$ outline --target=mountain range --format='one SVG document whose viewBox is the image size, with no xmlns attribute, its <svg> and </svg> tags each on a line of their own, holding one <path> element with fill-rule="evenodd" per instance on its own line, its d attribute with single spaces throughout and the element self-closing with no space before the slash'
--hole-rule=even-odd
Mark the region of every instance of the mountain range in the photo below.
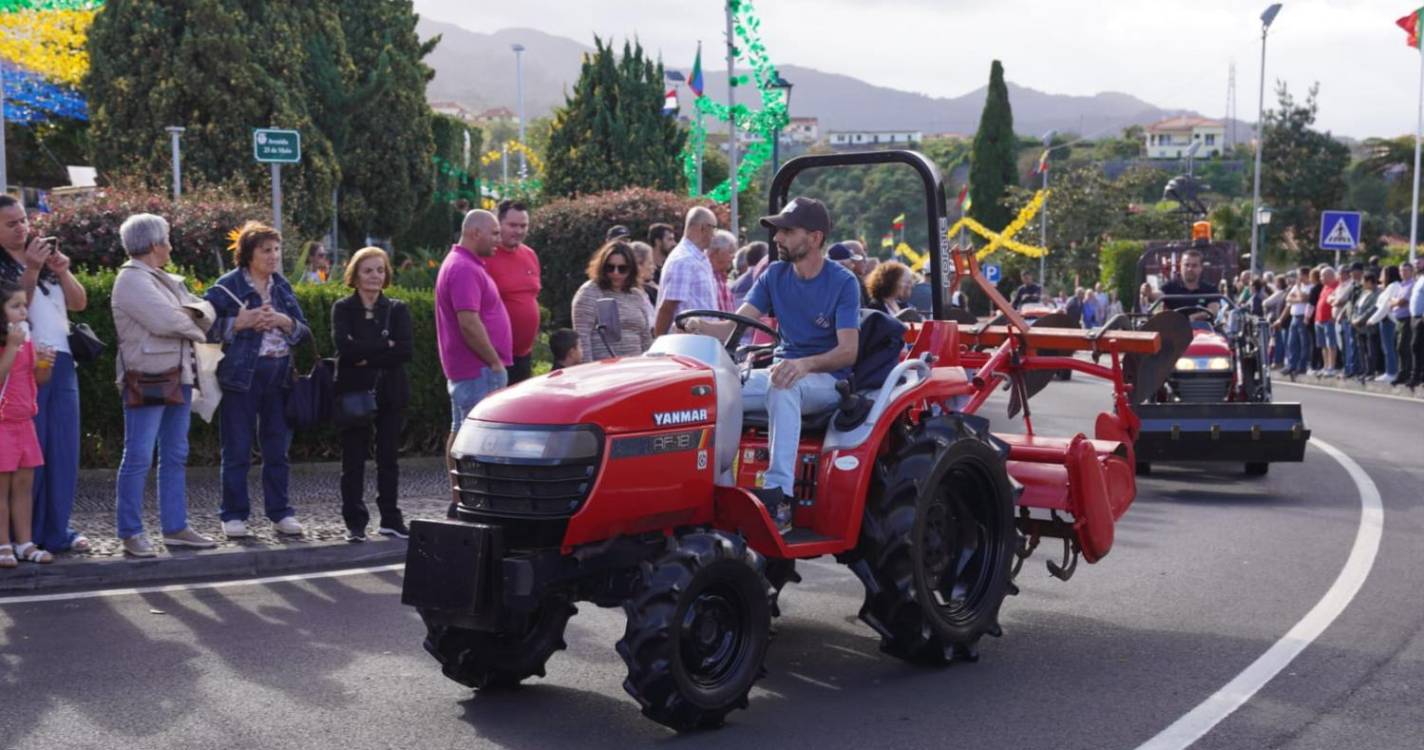
<svg viewBox="0 0 1424 750">
<path fill-rule="evenodd" d="M 474 32 L 455 25 L 422 18 L 417 28 L 423 39 L 439 34 L 442 40 L 426 61 L 436 72 L 426 91 L 429 101 L 454 101 L 475 112 L 501 106 L 517 110 L 514 43 L 522 44 L 526 115 L 532 119 L 548 115 L 561 104 L 580 73 L 582 56 L 593 48 L 581 42 L 532 29 L 506 29 L 490 33 Z M 777 67 L 778 73 L 793 85 L 790 111 L 793 116 L 817 116 L 822 133 L 832 130 L 911 130 L 926 133 L 972 134 L 976 130 L 987 92 L 986 86 L 956 97 L 936 97 L 874 85 L 848 75 L 829 73 L 786 63 Z M 1117 134 L 1125 127 L 1194 112 L 1157 106 L 1126 93 L 1106 92 L 1087 97 L 1048 93 L 1008 82 L 1016 132 L 1039 135 L 1051 129 L 1094 137 Z M 725 91 L 727 73 L 705 70 L 705 92 L 713 96 Z M 684 85 L 677 87 L 683 112 L 691 111 L 690 94 Z"/>
</svg>

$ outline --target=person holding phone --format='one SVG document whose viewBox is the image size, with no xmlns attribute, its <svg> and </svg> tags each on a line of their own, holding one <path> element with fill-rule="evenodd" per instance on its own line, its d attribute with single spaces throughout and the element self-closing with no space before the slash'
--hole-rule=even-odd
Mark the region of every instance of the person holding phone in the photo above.
<svg viewBox="0 0 1424 750">
<path fill-rule="evenodd" d="M 90 541 L 70 526 L 79 466 L 80 406 L 77 372 L 69 344 L 69 313 L 85 310 L 88 299 L 84 288 L 70 271 L 71 259 L 62 252 L 55 237 L 33 234 L 24 206 L 11 195 L 0 196 L 0 278 L 20 285 L 28 300 L 28 322 L 35 347 L 55 352 L 48 381 L 38 388 L 34 424 L 46 464 L 36 469 L 32 488 L 34 542 L 49 552 L 89 552 Z"/>
<path fill-rule="evenodd" d="M 646 297 L 639 283 L 638 259 L 629 242 L 614 239 L 594 252 L 587 269 L 588 280 L 575 293 L 572 303 L 573 328 L 578 334 L 584 362 L 615 357 L 640 355 L 651 346 L 652 338 L 651 322 L 647 317 Z M 611 312 L 599 314 L 599 301 L 607 299 L 616 303 L 617 319 L 615 329 Z"/>
</svg>

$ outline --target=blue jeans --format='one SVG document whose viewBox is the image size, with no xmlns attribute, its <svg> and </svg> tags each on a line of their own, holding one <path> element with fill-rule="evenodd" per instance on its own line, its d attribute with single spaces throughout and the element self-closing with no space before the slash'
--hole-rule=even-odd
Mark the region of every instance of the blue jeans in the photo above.
<svg viewBox="0 0 1424 750">
<path fill-rule="evenodd" d="M 765 476 L 764 487 L 779 487 L 789 499 L 794 493 L 794 476 L 801 433 L 801 418 L 803 414 L 817 414 L 834 408 L 839 401 L 839 395 L 835 389 L 836 377 L 828 373 L 810 373 L 788 388 L 771 387 L 769 370 L 755 370 L 743 386 L 744 411 L 763 411 L 768 413 L 770 428 L 770 464 Z"/>
<path fill-rule="evenodd" d="M 507 370 L 497 372 L 486 366 L 475 378 L 456 381 L 448 381 L 447 388 L 451 401 L 452 423 L 451 432 L 458 432 L 462 423 L 476 404 L 491 393 L 506 386 L 508 381 L 508 374 Z"/>
<path fill-rule="evenodd" d="M 191 387 L 183 386 L 184 404 L 124 408 L 124 451 L 117 479 L 117 531 L 120 538 L 128 538 L 143 533 L 142 509 L 146 479 L 153 462 L 155 444 L 158 450 L 158 470 L 157 489 L 162 530 L 164 534 L 178 533 L 187 527 L 186 488 L 186 461 L 188 457 Z"/>
<path fill-rule="evenodd" d="M 1315 325 L 1316 338 L 1321 349 L 1338 350 L 1337 340 L 1336 325 L 1332 319 L 1322 323 L 1318 322 Z"/>
<path fill-rule="evenodd" d="M 251 464 L 254 438 L 258 440 L 262 461 L 261 472 L 265 511 L 268 518 L 275 523 L 296 513 L 290 506 L 288 494 L 289 474 L 288 451 L 292 435 L 285 413 L 289 387 L 290 357 L 258 357 L 251 384 L 247 391 L 224 390 L 219 408 L 220 420 L 222 503 L 220 517 L 222 521 L 247 520 L 250 512 L 247 478 Z"/>
<path fill-rule="evenodd" d="M 1360 361 L 1358 341 L 1353 327 L 1346 322 L 1339 324 L 1337 329 L 1341 340 L 1341 348 L 1344 353 L 1344 367 L 1346 375 L 1357 375 L 1363 372 Z"/>
<path fill-rule="evenodd" d="M 38 410 L 35 426 L 46 465 L 35 469 L 33 499 L 33 541 L 51 553 L 69 550 L 78 533 L 69 526 L 76 489 L 80 444 L 80 407 L 77 375 L 74 360 L 69 353 L 58 353 L 54 362 L 50 382 L 39 387 L 37 397 Z"/>
<path fill-rule="evenodd" d="M 1392 378 L 1398 374 L 1399 368 L 1399 359 L 1396 344 L 1396 328 L 1395 321 L 1390 315 L 1386 315 L 1379 323 L 1380 343 L 1384 360 L 1384 374 Z"/>
<path fill-rule="evenodd" d="M 1286 372 L 1303 372 L 1309 369 L 1311 351 L 1306 322 L 1304 316 L 1292 316 L 1287 342 L 1287 356 L 1285 368 Z"/>
<path fill-rule="evenodd" d="M 1277 328 L 1272 334 L 1271 364 L 1278 367 L 1284 367 L 1286 356 L 1286 330 L 1282 328 Z"/>
</svg>

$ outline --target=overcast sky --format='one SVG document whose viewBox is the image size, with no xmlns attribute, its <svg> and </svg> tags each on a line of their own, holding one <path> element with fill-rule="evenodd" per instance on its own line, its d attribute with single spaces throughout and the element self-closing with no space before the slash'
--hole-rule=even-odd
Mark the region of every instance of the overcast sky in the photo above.
<svg viewBox="0 0 1424 750">
<path fill-rule="evenodd" d="M 1172 2 L 1129 0 L 975 0 L 761 0 L 756 7 L 763 20 L 763 36 L 774 62 L 850 75 L 872 83 L 937 96 L 957 96 L 985 84 L 991 59 L 1002 59 L 1010 81 L 1052 93 L 1088 95 L 1103 91 L 1122 91 L 1162 107 L 1189 108 L 1217 118 L 1225 113 L 1229 62 L 1236 61 L 1237 113 L 1245 121 L 1255 121 L 1260 69 L 1260 13 L 1269 2 L 1246 0 L 1200 0 Z M 1320 82 L 1320 127 L 1353 137 L 1412 134 L 1416 126 L 1420 61 L 1393 22 L 1421 0 L 1288 0 L 1270 31 L 1267 66 L 1267 107 L 1272 104 L 1271 80 L 1283 78 L 1302 99 L 1309 84 Z M 414 0 L 418 13 L 484 33 L 512 27 L 530 27 L 591 44 L 593 34 L 618 38 L 637 35 L 646 48 L 662 52 L 667 66 L 689 68 L 699 39 L 704 43 L 704 67 L 724 67 L 723 3 L 715 0 L 532 0 L 470 3 L 466 0 Z"/>
</svg>

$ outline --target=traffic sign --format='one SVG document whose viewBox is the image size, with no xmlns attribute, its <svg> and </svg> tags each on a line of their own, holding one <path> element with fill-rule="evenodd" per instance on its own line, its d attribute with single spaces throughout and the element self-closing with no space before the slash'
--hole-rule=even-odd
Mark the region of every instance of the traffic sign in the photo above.
<svg viewBox="0 0 1424 750">
<path fill-rule="evenodd" d="M 299 132 L 294 130 L 270 129 L 254 129 L 253 148 L 255 160 L 260 163 L 288 164 L 299 163 L 301 158 L 301 142 Z"/>
<path fill-rule="evenodd" d="M 992 284 L 998 284 L 1002 277 L 1002 274 L 1000 265 L 992 263 L 986 263 L 981 266 L 985 279 Z"/>
<path fill-rule="evenodd" d="M 1319 247 L 1326 250 L 1345 251 L 1353 250 L 1360 244 L 1361 234 L 1361 212 L 1328 210 L 1322 212 L 1319 239 Z"/>
</svg>

